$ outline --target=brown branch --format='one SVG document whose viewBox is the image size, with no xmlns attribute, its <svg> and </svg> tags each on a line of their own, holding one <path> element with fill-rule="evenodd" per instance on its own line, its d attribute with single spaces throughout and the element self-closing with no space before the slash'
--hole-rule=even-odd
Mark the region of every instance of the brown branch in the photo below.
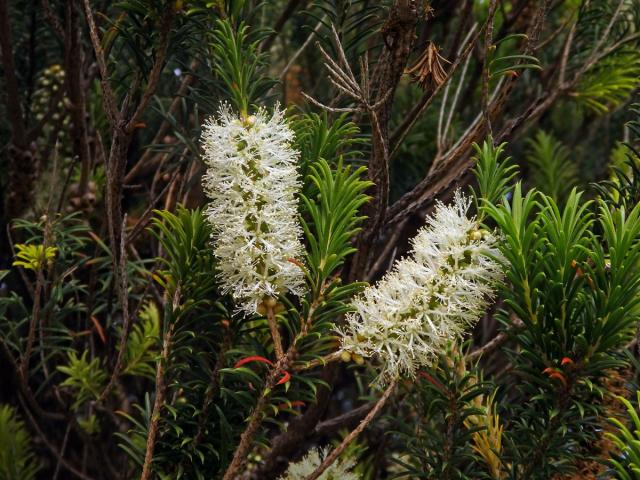
<svg viewBox="0 0 640 480">
<path fill-rule="evenodd" d="M 149 205 L 140 217 L 127 236 L 128 242 L 129 243 L 133 242 L 139 234 L 143 232 L 151 219 L 152 215 L 160 200 L 168 191 L 173 184 L 181 170 L 176 169 L 167 183 L 163 188 L 158 195 L 149 202 Z"/>
<path fill-rule="evenodd" d="M 321 464 L 312 474 L 305 478 L 305 480 L 317 480 L 335 461 L 339 456 L 355 439 L 377 415 L 383 407 L 395 389 L 398 380 L 394 379 L 390 383 L 381 397 L 367 415 L 354 430 L 351 431 L 343 440 L 340 445 L 331 452 L 324 460 Z"/>
<path fill-rule="evenodd" d="M 483 346 L 474 350 L 465 356 L 465 361 L 474 361 L 494 351 L 502 346 L 511 338 L 513 334 L 520 330 L 525 326 L 523 321 L 518 318 L 515 318 L 512 324 L 510 331 L 505 331 L 501 332 Z"/>
<path fill-rule="evenodd" d="M 348 280 L 353 280 L 361 276 L 370 262 L 374 244 L 387 213 L 389 197 L 389 153 L 390 149 L 389 132 L 389 124 L 394 93 L 403 74 L 415 39 L 415 29 L 422 10 L 417 2 L 410 0 L 396 0 L 390 10 L 388 18 L 381 30 L 385 44 L 384 48 L 377 63 L 373 78 L 369 81 L 367 77 L 363 78 L 363 89 L 367 95 L 367 104 L 379 105 L 377 109 L 367 108 L 373 132 L 372 141 L 372 151 L 367 170 L 369 178 L 374 184 L 371 190 L 372 201 L 365 205 L 363 212 L 368 218 L 356 242 L 357 251 L 349 266 Z M 367 70 L 365 60 L 363 69 Z"/>
<path fill-rule="evenodd" d="M 119 376 L 122 368 L 131 326 L 131 316 L 129 311 L 128 296 L 128 277 L 126 268 L 127 258 L 126 252 L 127 236 L 124 232 L 127 219 L 126 213 L 123 218 L 121 239 L 119 261 L 119 284 L 117 290 L 123 318 L 123 325 L 117 357 L 109 382 L 96 401 L 96 405 L 102 403 L 108 396 L 114 387 Z"/>
<path fill-rule="evenodd" d="M 40 323 L 40 314 L 42 293 L 45 286 L 44 272 L 46 257 L 45 253 L 48 246 L 48 236 L 45 234 L 43 245 L 43 252 L 36 271 L 36 281 L 31 315 L 27 337 L 27 341 L 26 348 L 21 360 L 20 367 L 20 375 L 23 379 L 25 383 L 28 383 L 29 366 L 36 334 L 36 330 Z"/>
<path fill-rule="evenodd" d="M 85 15 L 90 35 L 91 42 L 93 47 L 101 78 L 101 82 L 103 94 L 103 104 L 110 123 L 113 129 L 121 121 L 121 115 L 116 106 L 116 98 L 110 84 L 109 75 L 105 57 L 98 31 L 90 5 L 89 0 L 83 0 Z"/>
<path fill-rule="evenodd" d="M 164 66 L 168 49 L 172 22 L 174 15 L 174 8 L 172 3 L 171 6 L 165 8 L 161 21 L 160 30 L 160 37 L 154 63 L 149 74 L 149 80 L 138 105 L 128 122 L 125 129 L 129 134 L 137 128 L 137 124 L 148 105 L 152 97 L 155 93 L 158 82 Z"/>
<path fill-rule="evenodd" d="M 481 114 L 472 124 L 454 147 L 447 152 L 436 168 L 431 171 L 416 187 L 402 196 L 390 209 L 384 228 L 387 235 L 397 225 L 413 215 L 417 212 L 422 211 L 432 202 L 435 197 L 453 184 L 466 173 L 473 163 L 469 154 L 472 144 L 480 140 L 482 136 L 486 134 L 486 125 Z M 495 93 L 489 107 L 489 115 L 494 118 L 503 110 L 517 77 L 511 77 Z M 523 53 L 528 54 L 534 50 L 544 17 L 548 7 L 549 0 L 545 0 L 538 10 L 529 30 L 528 41 Z M 555 91 L 550 94 L 556 98 L 559 92 Z M 549 105 L 554 102 L 550 100 Z M 501 134 L 500 138 L 504 138 Z"/>
<path fill-rule="evenodd" d="M 481 34 L 486 26 L 486 23 L 482 28 L 475 33 L 469 40 L 462 52 L 456 59 L 449 69 L 443 82 L 432 91 L 425 94 L 420 100 L 406 116 L 402 122 L 391 135 L 390 140 L 392 147 L 390 158 L 394 158 L 398 151 L 400 146 L 415 124 L 434 100 L 444 86 L 447 85 L 453 75 L 459 66 L 472 51 Z"/>
<path fill-rule="evenodd" d="M 171 103 L 167 111 L 167 117 L 173 116 L 178 110 L 184 97 L 186 96 L 188 89 L 192 86 L 196 79 L 195 74 L 187 73 L 182 81 L 174 99 Z M 142 173 L 154 152 L 151 148 L 147 148 L 139 160 L 134 166 L 126 175 L 123 183 L 128 184 L 132 183 L 135 178 Z M 158 129 L 154 137 L 149 145 L 155 145 L 160 143 L 169 130 L 171 123 L 165 118 Z M 193 71 L 199 67 L 199 61 L 194 60 L 189 69 Z"/>
<path fill-rule="evenodd" d="M 14 60 L 12 38 L 9 9 L 7 0 L 0 0 L 0 48 L 3 74 L 6 93 L 5 103 L 11 130 L 11 137 L 6 154 L 8 161 L 7 185 L 3 193 L 4 215 L 7 218 L 17 217 L 33 205 L 32 201 L 34 190 L 33 185 L 37 172 L 33 151 L 33 146 L 29 143 L 26 130 L 25 119 L 23 115 L 18 80 Z"/>
<path fill-rule="evenodd" d="M 147 439 L 144 463 L 140 480 L 150 480 L 152 473 L 152 460 L 158 433 L 159 422 L 161 415 L 161 409 L 163 409 L 167 386 L 165 380 L 165 369 L 169 356 L 172 340 L 174 324 L 169 326 L 164 339 L 162 352 L 156 368 L 156 380 L 155 397 Z"/>
<path fill-rule="evenodd" d="M 38 435 L 42 442 L 58 461 L 61 466 L 69 472 L 82 480 L 94 480 L 93 478 L 87 475 L 68 461 L 64 459 L 61 453 L 51 442 L 46 436 L 35 420 L 32 415 L 23 403 L 23 410 L 29 422 Z"/>
<path fill-rule="evenodd" d="M 267 298 L 264 302 L 267 312 L 266 311 L 267 320 L 273 342 L 274 348 L 277 360 L 281 360 L 284 356 L 281 336 L 278 328 L 277 319 L 274 309 L 276 300 L 272 298 Z"/>
<path fill-rule="evenodd" d="M 321 358 L 312 360 L 311 361 L 299 364 L 292 368 L 297 372 L 308 370 L 320 366 L 324 366 L 330 363 L 340 360 L 342 352 L 340 351 L 336 351 Z"/>
<path fill-rule="evenodd" d="M 496 48 L 493 45 L 493 27 L 494 17 L 496 13 L 497 5 L 497 0 L 491 0 L 489 6 L 487 21 L 484 38 L 484 62 L 482 72 L 482 111 L 488 135 L 492 136 L 491 119 L 489 113 L 489 92 L 490 70 L 490 64 L 489 60 L 491 52 Z"/>
<path fill-rule="evenodd" d="M 59 20 L 52 10 L 49 0 L 42 0 L 42 5 L 44 13 L 45 18 L 52 28 L 54 32 L 60 40 L 63 40 L 65 36 L 65 32 Z"/>
<path fill-rule="evenodd" d="M 83 197 L 88 186 L 91 164 L 91 159 L 86 118 L 86 89 L 83 77 L 84 55 L 81 39 L 81 31 L 78 20 L 78 13 L 76 9 L 76 2 L 70 0 L 65 3 L 65 32 L 64 36 L 65 50 L 64 58 L 66 74 L 65 78 L 70 106 L 69 108 L 72 120 L 72 133 L 74 154 L 80 159 L 81 171 L 79 186 L 79 195 Z"/>
<path fill-rule="evenodd" d="M 357 422 L 361 421 L 372 409 L 376 404 L 373 402 L 369 402 L 343 414 L 325 421 L 319 423 L 314 430 L 314 437 L 319 438 L 331 436 L 340 430 L 346 427 L 352 427 Z"/>
<path fill-rule="evenodd" d="M 293 350 L 290 348 L 285 356 L 278 360 L 268 375 L 257 403 L 249 419 L 247 426 L 241 436 L 240 441 L 234 453 L 232 460 L 224 474 L 223 480 L 235 480 L 239 474 L 243 466 L 252 447 L 253 441 L 263 420 L 263 413 L 268 404 L 272 391 L 283 372 L 287 369 Z"/>
</svg>

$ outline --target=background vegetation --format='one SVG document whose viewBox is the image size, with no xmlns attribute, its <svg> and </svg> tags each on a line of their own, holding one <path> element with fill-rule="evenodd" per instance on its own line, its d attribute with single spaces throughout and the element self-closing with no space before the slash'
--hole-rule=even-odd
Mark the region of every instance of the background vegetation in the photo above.
<svg viewBox="0 0 640 480">
<path fill-rule="evenodd" d="M 505 479 L 640 478 L 637 326 L 640 315 L 640 113 L 637 103 L 640 78 L 640 3 L 636 0 L 282 0 L 264 2 L 249 0 L 0 0 L 0 459 L 0 480 L 160 478 L 278 478 L 313 447 L 337 445 L 370 411 L 380 397 L 375 360 L 349 355 L 338 362 L 336 334 L 355 294 L 382 277 L 409 248 L 409 242 L 439 201 L 450 202 L 457 187 L 473 193 L 474 211 L 486 229 L 498 232 L 506 279 L 493 304 L 469 336 L 451 344 L 432 365 L 388 391 L 386 407 L 340 456 L 360 478 Z M 220 287 L 202 186 L 201 127 L 224 101 L 243 116 L 280 104 L 288 109 L 302 184 L 298 211 L 304 231 L 306 296 L 278 298 L 277 321 L 285 349 L 285 362 L 277 355 L 266 315 L 243 316 Z"/>
</svg>

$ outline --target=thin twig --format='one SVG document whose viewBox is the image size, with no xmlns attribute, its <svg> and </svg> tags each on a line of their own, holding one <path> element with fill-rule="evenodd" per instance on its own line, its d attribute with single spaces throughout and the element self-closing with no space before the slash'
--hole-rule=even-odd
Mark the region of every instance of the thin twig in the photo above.
<svg viewBox="0 0 640 480">
<path fill-rule="evenodd" d="M 247 459 L 247 455 L 252 447 L 253 440 L 262 422 L 263 414 L 271 396 L 270 392 L 274 388 L 282 373 L 287 368 L 292 352 L 291 346 L 286 355 L 278 361 L 268 375 L 257 403 L 249 419 L 247 426 L 241 436 L 240 441 L 234 453 L 232 460 L 224 474 L 223 480 L 235 480 Z"/>
<path fill-rule="evenodd" d="M 274 309 L 274 307 L 270 305 L 266 305 L 267 312 L 266 313 L 268 324 L 273 341 L 276 357 L 279 361 L 284 357 L 284 353 L 282 344 L 282 340 L 278 328 L 276 315 Z"/>
<path fill-rule="evenodd" d="M 171 124 L 167 119 L 173 116 L 178 110 L 184 98 L 187 94 L 189 89 L 194 83 L 196 79 L 195 75 L 191 73 L 186 73 L 184 78 L 181 83 L 179 88 L 167 111 L 166 115 L 152 140 L 149 145 L 133 168 L 127 173 L 124 179 L 124 184 L 130 184 L 143 170 L 146 166 L 154 151 L 151 146 L 160 143 L 169 130 Z M 199 60 L 194 60 L 190 65 L 189 69 L 192 72 L 198 68 L 200 64 Z"/>
<path fill-rule="evenodd" d="M 148 82 L 141 99 L 137 107 L 125 127 L 128 132 L 134 131 L 140 119 L 156 90 L 157 85 L 164 66 L 169 44 L 172 21 L 174 17 L 174 8 L 172 3 L 169 7 L 165 7 L 160 26 L 160 37 L 154 63 L 148 77 Z"/>
<path fill-rule="evenodd" d="M 514 319 L 514 320 L 510 331 L 501 332 L 483 346 L 474 350 L 465 356 L 465 361 L 473 361 L 494 351 L 506 343 L 513 335 L 515 333 L 520 330 L 525 326 L 523 321 L 518 318 Z"/>
<path fill-rule="evenodd" d="M 131 326 L 128 298 L 128 276 L 126 267 L 127 259 L 126 249 L 127 239 L 125 231 L 127 216 L 125 213 L 123 219 L 119 261 L 119 276 L 118 294 L 123 320 L 123 325 L 118 353 L 115 365 L 108 383 L 95 403 L 100 404 L 107 398 L 114 386 L 122 368 Z"/>
<path fill-rule="evenodd" d="M 302 4 L 306 3 L 309 0 L 290 0 L 286 6 L 283 10 L 282 13 L 274 25 L 272 33 L 264 40 L 260 48 L 261 51 L 268 51 L 279 33 L 281 32 L 284 26 L 289 19 L 295 12 L 299 7 Z"/>
<path fill-rule="evenodd" d="M 298 372 L 308 370 L 320 366 L 324 366 L 332 362 L 340 360 L 342 352 L 340 351 L 336 351 L 321 358 L 315 359 L 308 362 L 302 363 L 293 367 L 292 370 Z"/>
<path fill-rule="evenodd" d="M 472 51 L 480 35 L 484 30 L 486 24 L 480 30 L 476 32 L 466 45 L 462 53 L 454 62 L 447 73 L 445 80 L 431 92 L 423 96 L 422 98 L 407 115 L 404 120 L 391 135 L 390 140 L 391 148 L 390 158 L 394 158 L 399 150 L 400 146 L 415 124 L 437 96 L 443 87 L 448 83 L 460 64 Z"/>
<path fill-rule="evenodd" d="M 367 426 L 376 416 L 383 407 L 395 389 L 398 379 L 393 379 L 387 387 L 383 394 L 360 424 L 345 437 L 339 446 L 332 451 L 324 460 L 321 464 L 312 474 L 305 478 L 305 480 L 317 480 L 335 461 L 339 456 L 355 439 Z"/>
<path fill-rule="evenodd" d="M 68 423 L 63 440 L 60 452 L 60 456 L 57 459 L 56 466 L 52 480 L 57 480 L 61 466 L 61 462 L 63 459 L 67 445 L 68 439 L 72 424 Z"/>
<path fill-rule="evenodd" d="M 158 427 L 161 414 L 161 410 L 164 405 L 165 396 L 166 394 L 165 369 L 169 356 L 172 340 L 174 324 L 173 323 L 169 326 L 165 336 L 161 356 L 157 363 L 156 372 L 156 382 L 155 397 L 147 439 L 144 463 L 140 480 L 148 480 L 151 478 L 152 470 L 151 466 L 158 433 Z"/>
<path fill-rule="evenodd" d="M 492 136 L 492 132 L 491 121 L 489 113 L 489 91 L 490 69 L 490 53 L 494 50 L 493 43 L 493 23 L 497 5 L 497 0 L 491 0 L 489 7 L 487 22 L 484 39 L 485 40 L 484 51 L 484 61 L 482 73 L 482 110 L 486 128 L 489 136 Z"/>
<path fill-rule="evenodd" d="M 116 101 L 115 96 L 110 84 L 109 75 L 102 45 L 97 29 L 89 0 L 84 0 L 84 7 L 87 24 L 89 28 L 90 37 L 93 48 L 100 73 L 103 93 L 103 103 L 108 119 L 113 129 L 120 120 L 121 116 L 116 106 Z"/>
<path fill-rule="evenodd" d="M 24 403 L 24 401 L 20 398 L 23 408 L 23 410 L 29 422 L 38 435 L 38 436 L 42 442 L 58 460 L 61 466 L 74 475 L 82 480 L 95 480 L 81 471 L 63 458 L 60 451 L 54 446 L 41 429 Z"/>
</svg>

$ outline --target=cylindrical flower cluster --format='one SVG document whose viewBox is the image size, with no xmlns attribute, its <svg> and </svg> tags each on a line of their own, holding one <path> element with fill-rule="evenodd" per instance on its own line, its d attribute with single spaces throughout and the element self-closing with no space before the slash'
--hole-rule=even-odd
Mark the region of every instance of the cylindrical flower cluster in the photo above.
<svg viewBox="0 0 640 480">
<path fill-rule="evenodd" d="M 502 276 L 500 265 L 496 260 L 499 255 L 494 238 L 490 233 L 480 229 L 477 220 L 466 217 L 471 202 L 458 191 L 451 206 L 439 204 L 434 213 L 413 240 L 410 256 L 397 262 L 394 269 L 374 286 L 368 288 L 352 302 L 355 312 L 348 315 L 344 329 L 340 331 L 343 354 L 354 357 L 375 357 L 381 364 L 380 382 L 385 382 L 400 375 L 414 376 L 417 369 L 430 364 L 449 342 L 459 336 L 483 314 L 493 293 L 492 287 Z"/>
<path fill-rule="evenodd" d="M 296 197 L 301 185 L 296 167 L 299 154 L 292 146 L 293 132 L 286 124 L 283 111 L 276 108 L 272 116 L 262 109 L 250 117 L 239 119 L 227 105 L 222 105 L 217 118 L 210 118 L 203 127 L 202 143 L 207 171 L 203 179 L 204 188 L 211 201 L 206 212 L 214 230 L 214 251 L 219 263 L 219 276 L 224 293 L 231 293 L 241 310 L 248 314 L 256 313 L 261 302 L 287 292 L 299 295 L 304 294 L 304 276 L 296 259 L 302 256 L 304 250 L 301 241 L 302 230 L 299 223 Z"/>
<path fill-rule="evenodd" d="M 316 470 L 322 462 L 322 460 L 328 453 L 327 449 L 320 450 L 318 449 L 313 449 L 303 458 L 298 462 L 290 464 L 286 473 L 278 480 L 304 480 Z M 361 479 L 361 475 L 351 471 L 355 465 L 355 461 L 350 457 L 346 459 L 339 459 L 330 466 L 320 476 L 318 480 L 357 480 Z"/>
</svg>

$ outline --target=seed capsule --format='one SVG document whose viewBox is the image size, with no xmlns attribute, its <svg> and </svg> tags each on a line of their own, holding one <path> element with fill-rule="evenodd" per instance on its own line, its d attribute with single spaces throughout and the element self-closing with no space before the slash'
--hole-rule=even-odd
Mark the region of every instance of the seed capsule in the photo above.
<svg viewBox="0 0 640 480">
<path fill-rule="evenodd" d="M 353 359 L 357 365 L 361 366 L 364 365 L 365 361 L 363 357 L 361 355 L 357 354 L 353 354 Z"/>
<path fill-rule="evenodd" d="M 346 363 L 351 361 L 351 355 L 349 352 L 345 351 L 343 351 L 340 356 L 341 360 Z"/>
<path fill-rule="evenodd" d="M 470 239 L 476 241 L 478 241 L 482 239 L 482 232 L 479 230 L 475 230 L 470 233 Z"/>
</svg>

